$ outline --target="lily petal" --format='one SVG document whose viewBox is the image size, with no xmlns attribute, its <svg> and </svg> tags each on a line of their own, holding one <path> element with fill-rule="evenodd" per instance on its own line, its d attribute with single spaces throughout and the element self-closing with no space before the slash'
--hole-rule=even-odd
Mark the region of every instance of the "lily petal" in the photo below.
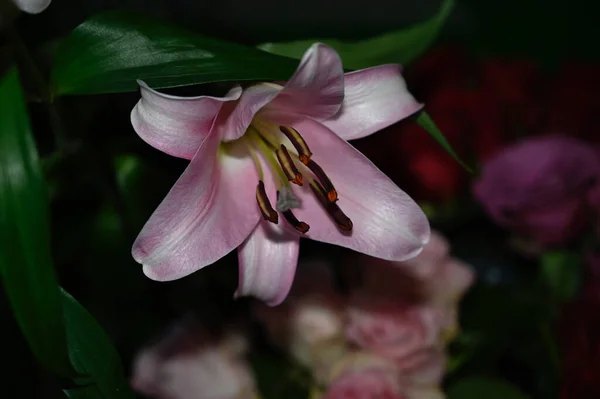
<svg viewBox="0 0 600 399">
<path fill-rule="evenodd" d="M 305 52 L 297 69 L 294 74 L 287 82 L 281 92 L 265 109 L 265 114 L 288 114 L 311 117 L 317 119 L 323 119 L 333 116 L 340 110 L 344 97 L 344 76 L 342 62 L 338 54 L 333 48 L 321 43 L 315 43 Z"/>
<path fill-rule="evenodd" d="M 160 281 L 169 281 L 188 275 L 216 261 L 240 245 L 249 235 L 255 227 L 259 219 L 259 212 L 255 200 L 255 189 L 258 176 L 251 160 L 238 154 L 227 155 L 223 152 L 218 152 L 220 138 L 217 131 L 212 131 L 202 144 L 189 165 L 148 221 L 134 243 L 132 253 L 135 260 L 143 265 L 144 272 L 149 278 Z"/>
<path fill-rule="evenodd" d="M 232 141 L 238 139 L 245 133 L 257 112 L 275 98 L 281 90 L 281 86 L 270 83 L 261 83 L 245 89 L 237 102 L 228 104 L 224 107 L 219 115 L 217 123 L 219 127 L 221 136 L 224 141 Z"/>
<path fill-rule="evenodd" d="M 299 219 L 304 221 L 310 225 L 310 231 L 306 234 L 308 238 L 349 248 L 365 254 L 383 259 L 398 261 L 409 259 L 419 254 L 430 237 L 430 228 L 427 218 L 419 206 L 361 153 L 326 127 L 312 120 L 297 122 L 294 126 L 305 138 L 313 153 L 312 159 L 320 165 L 332 181 L 339 195 L 339 206 L 353 222 L 353 230 L 349 235 L 339 231 L 329 216 L 305 184 L 304 189 L 300 195 L 303 202 L 302 208 L 295 210 Z"/>
<path fill-rule="evenodd" d="M 209 133 L 217 115 L 224 103 L 230 102 L 238 99 L 242 92 L 241 87 L 237 86 L 230 90 L 224 98 L 206 96 L 192 97 L 180 97 L 161 93 L 152 89 L 144 82 L 138 80 L 141 90 L 141 98 L 132 111 L 131 116 L 131 121 L 135 131 L 143 140 L 155 148 L 170 155 L 186 159 L 191 159 Z"/>
<path fill-rule="evenodd" d="M 270 306 L 275 306 L 281 303 L 289 293 L 294 277 L 297 264 L 299 249 L 299 238 L 287 232 L 272 224 L 265 222 L 260 222 L 254 231 L 238 250 L 239 268 L 239 285 L 234 297 L 251 295 L 260 299 Z"/>
<path fill-rule="evenodd" d="M 52 0 L 12 0 L 18 8 L 23 11 L 32 14 L 36 14 L 40 13 L 46 9 L 50 4 Z"/>
<path fill-rule="evenodd" d="M 388 64 L 348 73 L 344 75 L 345 92 L 344 99 L 341 109 L 337 114 L 322 123 L 328 127 L 345 140 L 356 139 L 370 135 L 407 117 L 414 114 L 423 108 L 423 104 L 419 103 L 407 89 L 405 81 L 401 73 L 401 65 Z"/>
</svg>

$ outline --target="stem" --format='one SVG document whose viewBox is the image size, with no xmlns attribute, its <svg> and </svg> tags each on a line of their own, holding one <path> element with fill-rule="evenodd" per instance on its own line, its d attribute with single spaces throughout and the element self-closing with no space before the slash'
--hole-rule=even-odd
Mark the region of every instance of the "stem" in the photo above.
<svg viewBox="0 0 600 399">
<path fill-rule="evenodd" d="M 52 102 L 52 96 L 47 84 L 36 64 L 27 47 L 21 38 L 19 34 L 12 24 L 6 30 L 8 39 L 11 44 L 18 62 L 21 66 L 24 75 L 32 80 L 38 92 L 39 98 L 40 101 L 50 103 Z"/>
<path fill-rule="evenodd" d="M 67 133 L 61 115 L 60 103 L 56 102 L 48 85 L 25 44 L 14 26 L 10 25 L 7 30 L 7 36 L 14 50 L 18 62 L 22 69 L 24 77 L 31 79 L 39 96 L 39 100 L 46 103 L 50 126 L 54 134 L 57 150 L 65 156 L 77 155 L 75 149 L 70 146 Z M 113 165 L 105 161 L 96 148 L 89 148 L 84 145 L 83 149 L 88 155 L 79 159 L 91 160 L 101 183 L 121 220 L 122 229 L 127 239 L 133 239 L 134 237 L 127 211 L 127 205 L 120 190 Z"/>
<path fill-rule="evenodd" d="M 549 353 L 549 357 L 553 367 L 557 374 L 559 373 L 560 363 L 560 356 L 557 347 L 556 341 L 553 334 L 549 324 L 545 323 L 541 325 L 540 324 L 540 328 L 545 345 L 547 348 Z"/>
</svg>

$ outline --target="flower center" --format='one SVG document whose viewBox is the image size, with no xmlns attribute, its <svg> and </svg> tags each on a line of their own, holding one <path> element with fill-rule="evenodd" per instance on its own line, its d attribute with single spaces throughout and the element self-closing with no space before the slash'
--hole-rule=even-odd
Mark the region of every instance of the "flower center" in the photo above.
<svg viewBox="0 0 600 399">
<path fill-rule="evenodd" d="M 297 130 L 289 126 L 280 126 L 255 118 L 242 138 L 245 142 L 249 153 L 253 160 L 259 175 L 259 180 L 256 190 L 256 199 L 261 213 L 264 219 L 276 225 L 279 221 L 278 212 L 282 214 L 287 223 L 303 234 L 307 233 L 310 227 L 306 222 L 298 220 L 291 209 L 301 208 L 301 201 L 294 193 L 292 185 L 303 186 L 306 179 L 313 194 L 340 230 L 347 233 L 351 232 L 353 227 L 352 221 L 347 217 L 337 204 L 338 198 L 338 193 L 330 179 L 325 172 L 312 158 L 312 153 L 307 143 Z M 264 159 L 274 177 L 277 190 L 276 211 L 273 207 L 266 193 L 262 168 L 259 156 Z M 285 136 L 294 148 L 295 152 L 282 143 Z"/>
</svg>

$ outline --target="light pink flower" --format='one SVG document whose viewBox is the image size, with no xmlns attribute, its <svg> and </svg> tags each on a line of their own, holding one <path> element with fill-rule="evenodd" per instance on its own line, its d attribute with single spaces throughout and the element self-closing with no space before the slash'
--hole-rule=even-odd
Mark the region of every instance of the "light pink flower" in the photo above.
<svg viewBox="0 0 600 399">
<path fill-rule="evenodd" d="M 413 353 L 409 356 L 403 358 L 401 362 L 396 362 L 402 374 L 406 380 L 410 381 L 412 386 L 419 386 L 434 387 L 440 384 L 444 376 L 446 369 L 446 356 L 442 342 L 436 347 L 425 348 Z"/>
<path fill-rule="evenodd" d="M 392 300 L 386 301 L 357 296 L 351 302 L 347 312 L 347 319 L 346 336 L 352 342 L 362 348 L 392 359 L 400 363 L 407 357 L 419 351 L 437 346 L 440 341 L 443 316 L 442 312 L 434 307 L 426 305 L 416 305 Z"/>
<path fill-rule="evenodd" d="M 190 160 L 190 164 L 146 224 L 133 245 L 132 253 L 148 277 L 161 281 L 177 279 L 204 268 L 238 247 L 240 279 L 236 295 L 254 295 L 272 306 L 280 303 L 287 294 L 294 278 L 300 237 L 338 245 L 384 259 L 403 260 L 417 255 L 429 239 L 429 225 L 419 206 L 346 140 L 367 136 L 420 110 L 422 106 L 408 93 L 398 65 L 386 65 L 344 74 L 338 54 L 328 46 L 316 43 L 306 52 L 293 76 L 282 86 L 270 83 L 257 84 L 244 89 L 235 86 L 225 97 L 207 97 L 182 98 L 156 92 L 141 82 L 142 98 L 131 113 L 133 128 L 143 140 L 165 153 Z M 289 181 L 303 183 L 303 187 L 292 185 Z"/>
<path fill-rule="evenodd" d="M 405 394 L 406 386 L 401 385 L 400 373 L 396 365 L 387 359 L 368 352 L 360 351 L 349 353 L 339 361 L 329 376 L 327 392 L 324 396 L 325 399 L 343 399 L 347 398 L 368 399 L 373 398 L 408 399 Z"/>
<path fill-rule="evenodd" d="M 422 385 L 412 380 L 411 376 L 407 375 L 394 363 L 383 357 L 378 356 L 368 352 L 349 352 L 335 367 L 330 376 L 327 390 L 324 396 L 325 399 L 377 399 L 381 398 L 390 399 L 443 399 L 444 395 L 437 387 Z"/>
<path fill-rule="evenodd" d="M 158 399 L 248 399 L 257 397 L 254 380 L 250 369 L 244 358 L 247 346 L 245 339 L 238 335 L 233 335 L 218 342 L 212 342 L 200 332 L 196 332 L 184 326 L 178 326 L 154 346 L 147 348 L 138 354 L 134 362 L 132 385 L 136 391 Z"/>
<path fill-rule="evenodd" d="M 381 369 L 367 369 L 369 370 L 351 371 L 344 374 L 329 387 L 324 397 L 326 399 L 408 399 L 401 387 L 398 376 Z"/>
<path fill-rule="evenodd" d="M 344 322 L 343 299 L 333 287 L 330 265 L 317 261 L 300 263 L 298 274 L 289 296 L 280 306 L 270 307 L 259 303 L 254 307 L 255 313 L 266 329 L 272 342 L 280 347 L 297 362 L 312 370 L 318 380 L 346 352 L 346 343 L 344 335 Z"/>
<path fill-rule="evenodd" d="M 474 274 L 470 266 L 458 259 L 453 258 L 449 258 L 442 263 L 439 272 L 434 276 L 432 280 L 425 283 L 428 294 L 432 301 L 440 304 L 445 303 L 456 304 L 474 282 Z"/>
<path fill-rule="evenodd" d="M 36 14 L 40 13 L 46 9 L 50 4 L 52 0 L 12 0 L 17 7 L 21 10 L 28 13 L 32 14 Z"/>
</svg>

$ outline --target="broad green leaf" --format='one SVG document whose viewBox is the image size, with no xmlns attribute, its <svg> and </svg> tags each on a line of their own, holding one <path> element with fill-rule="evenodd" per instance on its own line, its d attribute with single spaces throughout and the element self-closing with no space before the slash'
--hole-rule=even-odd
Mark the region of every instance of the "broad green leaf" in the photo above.
<svg viewBox="0 0 600 399">
<path fill-rule="evenodd" d="M 582 275 L 582 263 L 581 256 L 575 252 L 565 251 L 550 251 L 543 254 L 540 261 L 541 263 L 540 268 L 541 277 L 546 285 L 552 292 L 553 296 L 560 301 L 565 301 L 571 299 L 577 292 L 580 287 Z"/>
<path fill-rule="evenodd" d="M 483 377 L 470 377 L 462 380 L 451 386 L 447 393 L 448 399 L 479 399 L 483 398 L 488 399 L 528 399 L 528 396 L 523 393 L 515 386 L 505 381 L 498 379 Z"/>
<path fill-rule="evenodd" d="M 296 68 L 297 61 L 265 52 L 257 49 L 201 36 L 133 13 L 111 11 L 94 16 L 76 28 L 64 41 L 57 52 L 51 78 L 53 94 L 89 94 L 133 91 L 137 89 L 136 79 L 144 80 L 153 88 L 163 88 L 213 82 L 251 80 L 286 80 Z"/>
<path fill-rule="evenodd" d="M 318 41 L 325 43 L 337 50 L 341 57 L 345 67 L 352 69 L 360 69 L 387 63 L 395 63 L 408 64 L 428 49 L 437 37 L 454 6 L 455 0 L 444 0 L 437 14 L 428 20 L 414 25 L 406 29 L 388 33 L 368 39 L 351 43 L 332 39 L 324 39 L 307 40 L 279 43 L 265 43 L 258 47 L 264 50 L 276 54 L 294 58 L 301 58 L 302 55 L 311 44 Z"/>
<path fill-rule="evenodd" d="M 89 377 L 89 381 L 85 381 L 72 389 L 64 389 L 67 396 L 74 398 L 133 399 L 134 397 L 124 376 L 120 358 L 109 338 L 93 317 L 66 291 L 62 290 L 62 301 L 67 329 L 67 335 L 72 362 L 77 370 Z"/>
<path fill-rule="evenodd" d="M 452 148 L 450 144 L 444 136 L 430 116 L 426 112 L 421 111 L 417 118 L 417 123 L 433 137 L 454 159 L 461 164 L 461 166 L 467 170 L 467 171 L 472 172 L 472 169 L 463 162 L 458 156 Z"/>
<path fill-rule="evenodd" d="M 43 177 L 35 145 L 30 129 L 24 98 L 19 83 L 17 70 L 13 69 L 0 80 L 0 271 L 5 291 L 17 320 L 34 354 L 40 363 L 57 374 L 67 377 L 76 375 L 69 361 L 59 290 L 51 259 L 47 198 Z"/>
</svg>

